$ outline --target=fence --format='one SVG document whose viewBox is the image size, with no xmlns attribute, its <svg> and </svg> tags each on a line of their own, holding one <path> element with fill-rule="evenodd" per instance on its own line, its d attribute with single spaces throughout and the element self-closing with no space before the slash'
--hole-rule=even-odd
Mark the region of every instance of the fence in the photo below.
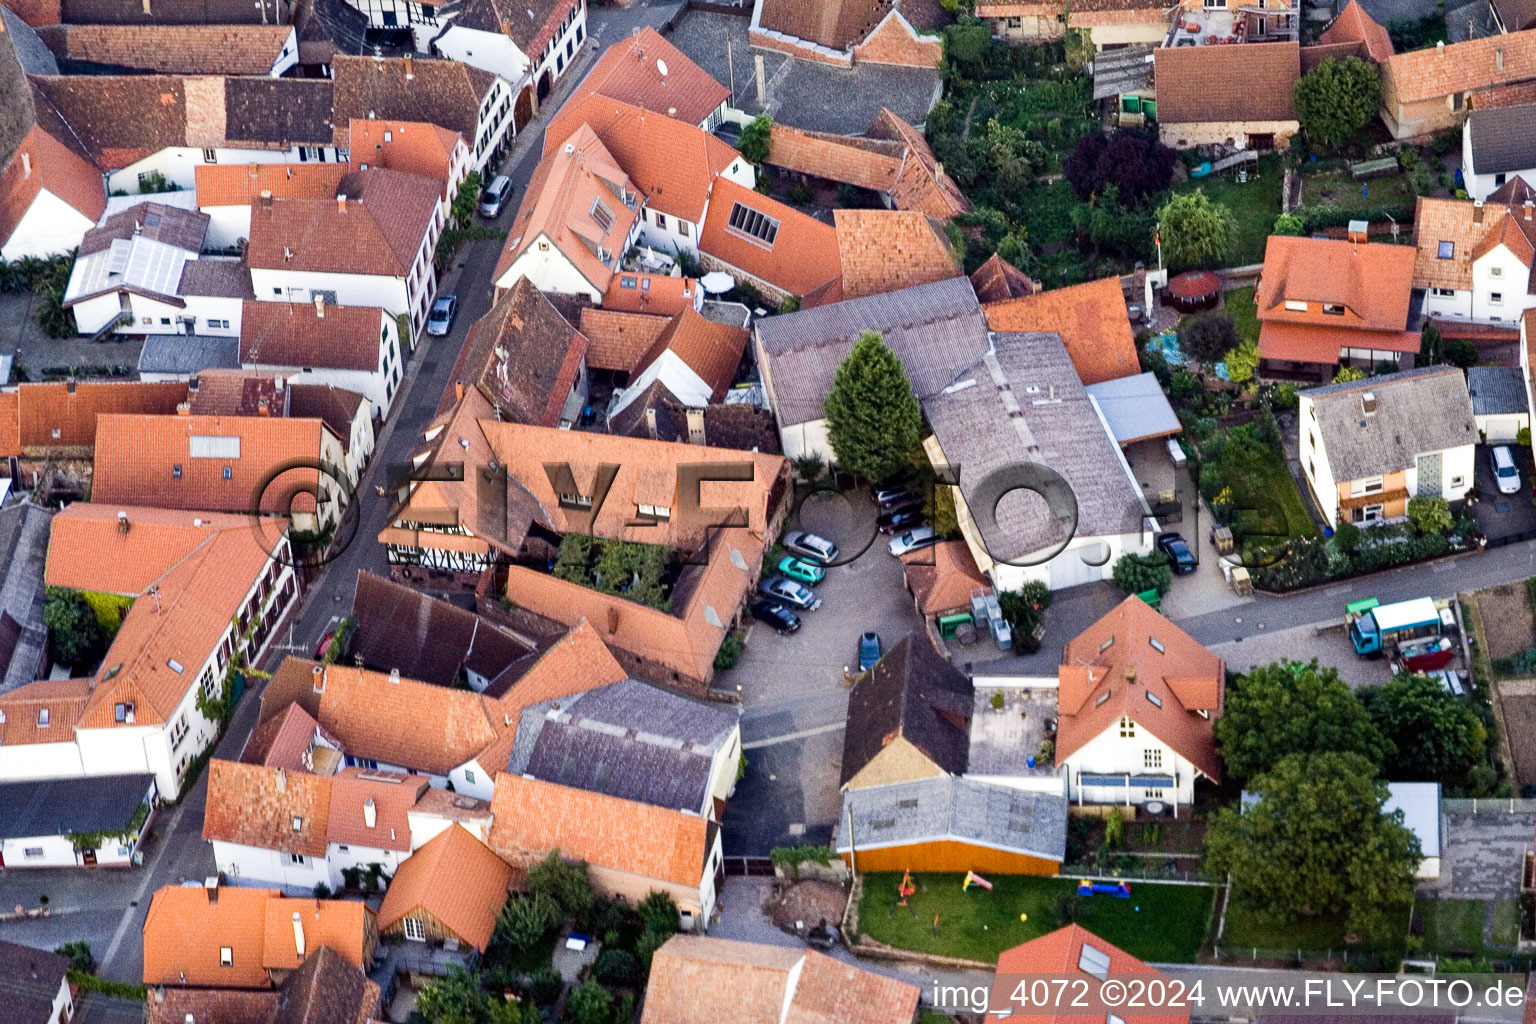
<svg viewBox="0 0 1536 1024">
<path fill-rule="evenodd" d="M 722 859 L 722 868 L 726 876 L 771 877 L 775 874 L 771 859 L 766 857 L 727 856 Z"/>
<path fill-rule="evenodd" d="M 1442 812 L 1455 813 L 1492 814 L 1496 813 L 1511 814 L 1527 814 L 1536 813 L 1536 799 L 1496 798 L 1484 798 L 1462 799 L 1442 799 Z"/>
<path fill-rule="evenodd" d="M 1284 963 L 1292 965 L 1334 963 L 1369 969 L 1383 967 L 1383 961 L 1378 952 L 1344 949 L 1311 950 L 1297 949 L 1277 949 L 1258 947 L 1235 947 L 1218 945 L 1212 948 L 1212 961 L 1219 963 L 1245 962 L 1254 963 Z M 1384 965 L 1395 969 L 1396 964 Z"/>
</svg>

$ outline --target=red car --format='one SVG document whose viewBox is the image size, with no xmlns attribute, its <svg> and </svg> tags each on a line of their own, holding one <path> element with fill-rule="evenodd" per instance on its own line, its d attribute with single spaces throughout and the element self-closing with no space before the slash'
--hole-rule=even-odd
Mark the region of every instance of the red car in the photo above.
<svg viewBox="0 0 1536 1024">
<path fill-rule="evenodd" d="M 315 660 L 322 660 L 335 635 L 334 630 L 327 633 L 320 642 L 315 653 Z"/>
</svg>

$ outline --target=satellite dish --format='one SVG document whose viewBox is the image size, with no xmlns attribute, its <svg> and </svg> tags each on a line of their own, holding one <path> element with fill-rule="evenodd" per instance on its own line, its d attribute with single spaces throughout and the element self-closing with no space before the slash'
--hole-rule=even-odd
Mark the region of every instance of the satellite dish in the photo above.
<svg viewBox="0 0 1536 1024">
<path fill-rule="evenodd" d="M 669 73 L 667 65 L 663 59 L 658 58 L 656 62 L 656 66 L 659 73 L 662 77 L 666 77 Z"/>
</svg>

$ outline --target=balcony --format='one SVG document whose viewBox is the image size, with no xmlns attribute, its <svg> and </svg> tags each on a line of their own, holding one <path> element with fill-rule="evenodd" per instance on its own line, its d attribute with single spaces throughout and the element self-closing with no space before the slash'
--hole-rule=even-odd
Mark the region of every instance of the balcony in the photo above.
<svg viewBox="0 0 1536 1024">
<path fill-rule="evenodd" d="M 1272 4 L 1253 3 L 1228 8 L 1177 9 L 1164 45 L 1173 47 L 1279 41 L 1297 39 L 1297 14 L 1293 8 Z"/>
</svg>

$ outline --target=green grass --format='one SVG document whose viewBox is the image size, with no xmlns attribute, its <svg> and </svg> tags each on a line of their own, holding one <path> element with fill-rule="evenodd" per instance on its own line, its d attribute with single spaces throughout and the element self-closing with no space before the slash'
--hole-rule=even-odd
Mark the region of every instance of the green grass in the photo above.
<svg viewBox="0 0 1536 1024">
<path fill-rule="evenodd" d="M 1379 210 L 1385 207 L 1412 206 L 1417 198 L 1407 174 L 1400 174 L 1363 182 L 1354 180 L 1347 169 L 1302 176 L 1302 205 L 1307 208 L 1330 207 L 1346 210 Z"/>
<path fill-rule="evenodd" d="M 1239 339 L 1243 341 L 1251 340 L 1257 344 L 1260 329 L 1254 295 L 1254 288 L 1250 286 L 1225 292 L 1223 296 L 1224 302 L 1224 312 L 1233 320 Z"/>
<path fill-rule="evenodd" d="M 1176 187 L 1175 192 L 1188 192 L 1202 188 L 1210 200 L 1226 206 L 1232 213 L 1236 222 L 1236 240 L 1230 266 L 1244 266 L 1262 262 L 1267 238 L 1272 231 L 1275 219 L 1281 211 L 1282 169 L 1278 155 L 1268 155 L 1260 158 L 1256 168 L 1249 166 L 1249 180 L 1243 184 L 1237 181 L 1235 169 L 1204 179 L 1192 179 Z"/>
<path fill-rule="evenodd" d="M 866 874 L 859 912 L 861 930 L 875 940 L 896 947 L 987 962 L 994 961 L 1000 952 L 1059 928 L 1056 906 L 1058 895 L 1075 891 L 1074 880 L 1033 876 L 989 875 L 995 889 L 991 892 L 976 888 L 961 892 L 962 874 L 913 875 L 919 891 L 909 901 L 911 911 L 895 906 L 900 874 Z M 1104 896 L 1077 898 L 1077 923 L 1130 953 L 1148 961 L 1191 962 L 1203 943 L 1209 927 L 1215 890 L 1210 887 L 1131 882 L 1132 900 Z M 932 934 L 935 913 L 939 915 L 939 935 Z"/>
<path fill-rule="evenodd" d="M 1426 951 L 1441 954 L 1476 955 L 1488 949 L 1497 950 L 1514 948 L 1518 942 L 1519 914 L 1518 901 L 1513 899 L 1489 901 L 1459 899 L 1419 900 L 1414 911 L 1424 919 L 1424 944 Z M 1484 923 L 1490 902 L 1492 907 L 1492 942 L 1484 944 Z"/>
<path fill-rule="evenodd" d="M 1314 955 L 1332 951 L 1377 951 L 1389 965 L 1395 966 L 1403 954 L 1408 910 L 1407 906 L 1387 912 L 1381 932 L 1352 945 L 1346 942 L 1346 928 L 1343 915 L 1327 915 L 1284 923 L 1275 923 L 1255 916 L 1241 900 L 1231 900 L 1228 906 L 1223 934 L 1219 944 L 1224 949 L 1258 948 L 1261 958 L 1266 950 L 1275 953 L 1302 951 Z"/>
<path fill-rule="evenodd" d="M 1275 500 L 1286 518 L 1286 537 L 1316 537 L 1318 531 L 1297 485 L 1283 461 L 1278 456 L 1262 479 L 1252 481 L 1256 493 L 1266 494 Z"/>
</svg>

